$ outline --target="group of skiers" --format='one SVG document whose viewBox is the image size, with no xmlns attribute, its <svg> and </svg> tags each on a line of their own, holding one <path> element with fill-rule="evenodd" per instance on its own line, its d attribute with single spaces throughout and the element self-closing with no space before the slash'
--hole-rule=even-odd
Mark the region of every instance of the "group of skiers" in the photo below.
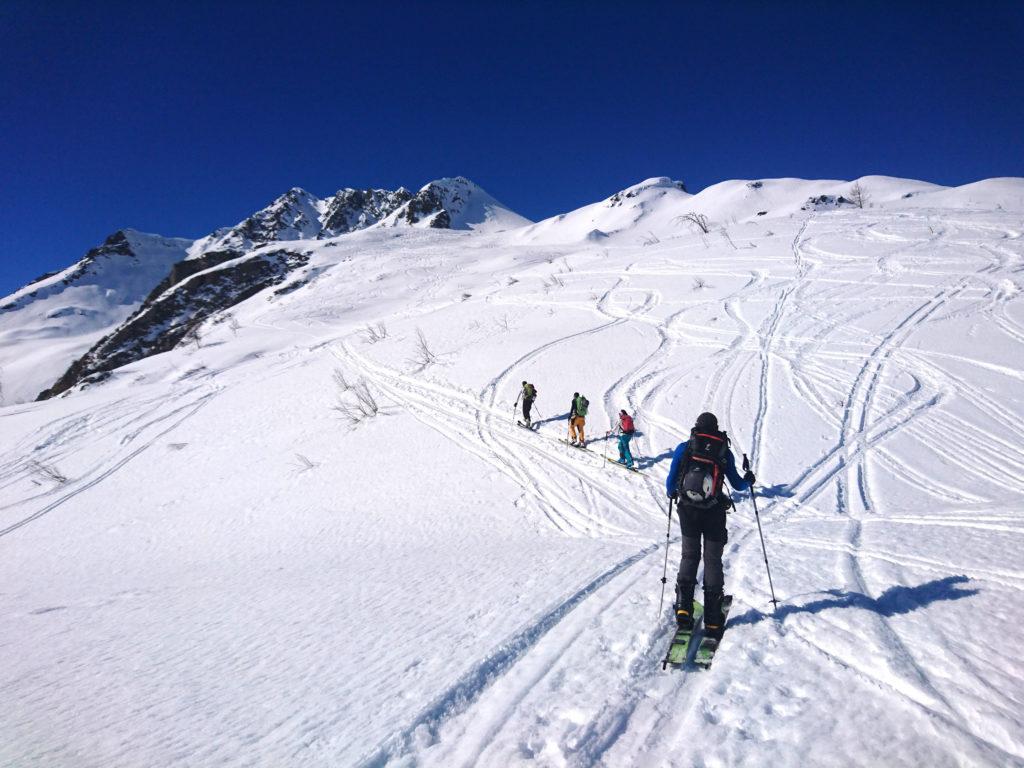
<svg viewBox="0 0 1024 768">
<path fill-rule="evenodd" d="M 728 539 L 726 516 L 733 502 L 723 487 L 727 478 L 732 490 L 743 491 L 752 487 L 757 479 L 749 469 L 740 475 L 725 431 L 720 430 L 717 418 L 713 413 L 705 412 L 698 416 L 688 438 L 676 447 L 666 482 L 666 495 L 676 503 L 682 536 L 682 555 L 676 583 L 675 613 L 678 629 L 692 629 L 697 572 L 703 551 L 704 628 L 706 636 L 720 638 L 724 629 L 722 606 L 724 591 L 723 551 Z M 568 443 L 585 448 L 585 426 L 589 403 L 585 396 L 575 392 L 570 406 Z M 635 464 L 628 444 L 635 433 L 634 419 L 624 410 L 620 410 L 616 428 L 605 435 L 618 434 L 619 462 L 631 469 Z M 521 394 L 524 426 L 532 427 L 531 410 L 537 395 L 536 387 L 524 380 Z"/>
<path fill-rule="evenodd" d="M 578 392 L 574 392 L 570 405 L 568 417 L 568 432 L 567 441 L 570 445 L 582 448 L 586 447 L 585 428 L 589 405 L 589 400 Z M 634 461 L 629 444 L 636 431 L 633 419 L 625 410 L 620 410 L 618 423 L 615 428 L 606 432 L 606 437 L 613 434 L 618 436 L 619 463 L 630 469 L 634 469 Z M 521 400 L 523 418 L 522 425 L 532 429 L 531 411 L 538 392 L 533 384 L 523 381 L 521 391 L 517 403 Z"/>
</svg>

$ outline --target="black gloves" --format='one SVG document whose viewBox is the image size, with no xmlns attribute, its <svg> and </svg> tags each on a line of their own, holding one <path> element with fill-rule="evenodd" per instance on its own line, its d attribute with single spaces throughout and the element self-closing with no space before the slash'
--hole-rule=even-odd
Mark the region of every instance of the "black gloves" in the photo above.
<svg viewBox="0 0 1024 768">
<path fill-rule="evenodd" d="M 748 482 L 749 486 L 753 486 L 756 482 L 756 478 L 754 474 L 751 470 L 747 470 L 743 477 L 746 482 Z"/>
<path fill-rule="evenodd" d="M 678 501 L 678 492 L 674 491 L 669 494 L 668 495 L 670 499 Z"/>
</svg>

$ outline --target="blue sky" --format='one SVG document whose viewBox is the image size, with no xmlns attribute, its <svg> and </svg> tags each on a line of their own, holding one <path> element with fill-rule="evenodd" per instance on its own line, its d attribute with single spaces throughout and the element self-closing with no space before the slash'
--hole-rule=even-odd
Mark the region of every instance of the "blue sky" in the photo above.
<svg viewBox="0 0 1024 768">
<path fill-rule="evenodd" d="M 728 3 L 474 2 L 252 3 L 45 3 L 5 0 L 0 15 L 0 296 L 44 271 L 67 265 L 121 226 L 191 238 L 237 222 L 294 185 L 324 196 L 343 186 L 415 187 L 440 176 L 463 174 L 529 218 L 537 219 L 583 205 L 654 174 L 681 178 L 692 192 L 725 179 L 770 177 L 849 178 L 878 173 L 955 185 L 993 176 L 1024 176 L 1024 3 Z"/>
</svg>

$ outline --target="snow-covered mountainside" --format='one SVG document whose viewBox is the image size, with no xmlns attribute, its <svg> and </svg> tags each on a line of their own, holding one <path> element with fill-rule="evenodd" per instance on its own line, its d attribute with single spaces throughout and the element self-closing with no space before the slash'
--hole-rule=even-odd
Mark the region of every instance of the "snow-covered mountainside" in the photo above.
<svg viewBox="0 0 1024 768">
<path fill-rule="evenodd" d="M 994 209 L 1001 204 L 1005 210 L 1024 210 L 1019 179 L 991 179 L 953 189 L 925 182 L 881 176 L 867 176 L 854 181 L 785 179 L 733 180 L 713 185 L 694 195 L 688 194 L 682 183 L 663 177 L 650 179 L 623 190 L 600 202 L 537 223 L 520 231 L 521 238 L 534 243 L 598 242 L 610 238 L 626 243 L 642 244 L 683 233 L 699 232 L 705 226 L 713 229 L 764 219 L 785 218 L 813 211 L 872 208 L 897 209 L 916 207 L 942 207 Z"/>
<path fill-rule="evenodd" d="M 115 233 L 67 269 L 40 278 L 0 301 L 0 381 L 4 396 L 0 402 L 14 403 L 32 399 L 61 375 L 70 362 L 85 352 L 103 335 L 119 325 L 138 307 L 153 288 L 168 272 L 173 264 L 183 259 L 192 241 L 123 230 Z"/>
<path fill-rule="evenodd" d="M 393 226 L 381 197 L 358 230 L 323 238 L 300 197 L 262 230 L 280 237 L 222 261 L 215 248 L 178 263 L 136 318 L 165 313 L 134 341 L 159 339 L 225 290 L 232 308 L 209 312 L 192 341 L 111 369 L 104 382 L 50 400 L 0 407 L 0 557 L 3 717 L 0 765 L 692 766 L 701 765 L 1003 766 L 1024 764 L 1024 575 L 1019 556 L 1024 526 L 1024 179 L 996 179 L 955 189 L 866 176 L 864 208 L 850 202 L 852 182 L 734 181 L 691 195 L 674 182 L 658 178 L 559 219 L 502 233 Z M 670 598 L 661 604 L 670 455 L 702 411 L 711 409 L 758 474 L 758 507 L 779 606 L 774 614 L 750 495 L 736 493 L 725 557 L 727 590 L 736 600 L 712 669 L 661 669 L 673 626 Z M 604 460 L 618 454 L 607 431 L 620 408 L 636 415 L 639 476 Z M 587 395 L 589 452 L 562 443 L 572 392 Z M 521 381 L 537 386 L 536 433 L 514 424 Z M 672 516 L 668 592 L 680 554 L 678 520 Z M 689 211 L 706 217 L 707 229 L 676 219 Z"/>
<path fill-rule="evenodd" d="M 28 398 L 28 391 L 44 399 L 64 392 L 76 385 L 103 380 L 116 367 L 174 348 L 199 324 L 272 285 L 280 285 L 292 272 L 308 263 L 308 254 L 280 246 L 307 239 L 325 240 L 371 227 L 417 227 L 495 232 L 531 223 L 494 199 L 484 190 L 463 177 L 430 182 L 414 195 L 402 188 L 396 191 L 343 189 L 324 201 L 296 187 L 235 226 L 217 231 L 189 245 L 187 256 L 168 270 L 166 260 L 143 280 L 135 276 L 136 302 L 127 309 L 136 311 L 115 327 L 109 322 L 103 327 L 109 334 L 92 333 L 87 339 L 94 344 L 50 349 L 49 366 L 43 371 L 33 370 L 28 382 L 19 379 L 16 403 Z"/>
</svg>

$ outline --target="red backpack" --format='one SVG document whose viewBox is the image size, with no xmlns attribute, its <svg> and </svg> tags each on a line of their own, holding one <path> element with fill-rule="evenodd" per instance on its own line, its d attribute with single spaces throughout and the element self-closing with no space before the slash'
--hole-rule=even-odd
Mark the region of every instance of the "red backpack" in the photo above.
<svg viewBox="0 0 1024 768">
<path fill-rule="evenodd" d="M 626 434 L 633 434 L 635 430 L 634 422 L 632 417 L 628 415 L 622 415 L 620 419 L 622 431 Z"/>
</svg>

